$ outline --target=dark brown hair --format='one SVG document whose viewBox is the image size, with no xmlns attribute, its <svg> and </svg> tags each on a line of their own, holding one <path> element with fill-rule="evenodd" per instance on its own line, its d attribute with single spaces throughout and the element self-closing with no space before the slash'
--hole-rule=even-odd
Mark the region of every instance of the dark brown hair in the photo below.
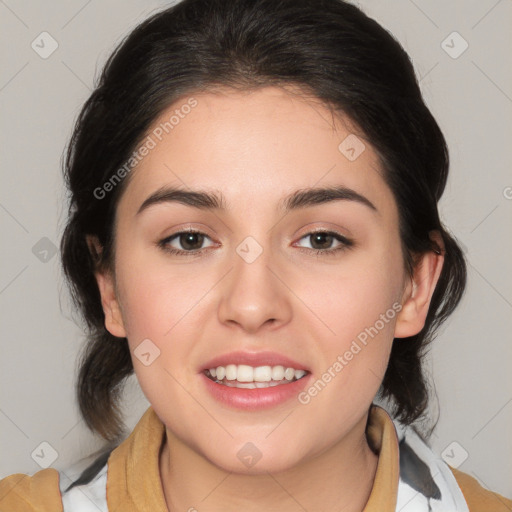
<svg viewBox="0 0 512 512">
<path fill-rule="evenodd" d="M 395 418 L 410 425 L 425 412 L 428 402 L 428 389 L 422 369 L 422 358 L 436 331 L 458 304 L 466 285 L 466 264 L 459 246 L 440 221 L 437 205 L 446 185 L 449 160 L 444 136 L 423 100 L 410 58 L 397 41 L 382 27 L 356 7 L 341 0 L 186 0 L 150 17 L 129 34 L 108 59 L 97 84 L 78 117 L 67 151 L 64 173 L 70 196 L 69 216 L 61 242 L 62 264 L 76 305 L 85 320 L 88 340 L 82 355 L 76 389 L 80 411 L 90 429 L 109 441 L 119 440 L 124 433 L 120 399 L 125 379 L 134 372 L 127 340 L 114 337 L 105 329 L 105 320 L 94 272 L 96 268 L 112 269 L 115 209 L 126 185 L 126 179 L 100 198 L 97 192 L 127 161 L 157 117 L 178 98 L 220 86 L 245 90 L 266 86 L 296 85 L 354 123 L 379 156 L 385 179 L 397 201 L 405 269 L 412 274 L 415 255 L 438 249 L 428 235 L 434 229 L 441 234 L 444 245 L 444 266 L 434 293 L 424 328 L 415 336 L 394 340 L 389 364 L 379 394 L 391 402 Z M 88 250 L 86 235 L 96 236 L 103 249 L 96 259 Z"/>
</svg>

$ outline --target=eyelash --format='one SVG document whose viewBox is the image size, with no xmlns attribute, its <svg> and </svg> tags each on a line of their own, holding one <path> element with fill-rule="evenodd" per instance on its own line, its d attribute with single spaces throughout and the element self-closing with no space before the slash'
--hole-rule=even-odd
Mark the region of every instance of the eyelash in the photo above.
<svg viewBox="0 0 512 512">
<path fill-rule="evenodd" d="M 354 245 L 354 241 L 334 231 L 320 230 L 307 233 L 300 238 L 300 240 L 318 234 L 330 235 L 342 244 L 333 249 L 312 249 L 303 247 L 299 247 L 300 251 L 309 253 L 314 252 L 318 256 L 333 256 L 353 247 Z M 206 234 L 196 230 L 190 230 L 180 231 L 158 242 L 157 244 L 164 252 L 175 255 L 190 257 L 196 256 L 202 254 L 207 248 L 197 250 L 187 251 L 171 248 L 168 244 L 173 240 L 183 234 L 198 234 L 210 238 Z"/>
</svg>

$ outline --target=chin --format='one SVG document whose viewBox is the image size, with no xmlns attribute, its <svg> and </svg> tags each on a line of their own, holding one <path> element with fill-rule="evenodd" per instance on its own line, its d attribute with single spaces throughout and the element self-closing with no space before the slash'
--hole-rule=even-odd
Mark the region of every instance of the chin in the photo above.
<svg viewBox="0 0 512 512">
<path fill-rule="evenodd" d="M 297 458 L 297 454 L 280 453 L 279 450 L 273 450 L 269 448 L 258 450 L 254 444 L 249 442 L 244 444 L 241 448 L 235 451 L 232 457 L 226 458 L 225 452 L 218 457 L 207 457 L 213 464 L 224 471 L 242 475 L 265 475 L 269 473 L 277 473 L 289 470 L 300 464 L 300 459 Z"/>
</svg>

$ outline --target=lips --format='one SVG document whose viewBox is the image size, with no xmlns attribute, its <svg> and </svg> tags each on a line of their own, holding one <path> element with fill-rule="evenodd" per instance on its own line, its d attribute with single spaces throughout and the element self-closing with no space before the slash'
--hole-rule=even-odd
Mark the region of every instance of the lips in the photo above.
<svg viewBox="0 0 512 512">
<path fill-rule="evenodd" d="M 211 368 L 215 368 L 219 366 L 227 366 L 228 364 L 245 365 L 256 367 L 261 366 L 275 366 L 280 365 L 285 367 L 290 367 L 299 370 L 305 370 L 309 373 L 311 372 L 310 368 L 304 363 L 299 362 L 281 354 L 269 351 L 258 352 L 236 351 L 218 356 L 206 362 L 199 371 L 202 372 Z"/>
<path fill-rule="evenodd" d="M 235 410 L 243 410 L 249 412 L 268 410 L 281 405 L 295 401 L 299 395 L 312 381 L 313 376 L 310 372 L 302 378 L 285 384 L 278 385 L 273 387 L 250 389 L 242 389 L 235 387 L 229 387 L 215 382 L 202 373 L 199 378 L 204 390 L 220 405 Z"/>
</svg>

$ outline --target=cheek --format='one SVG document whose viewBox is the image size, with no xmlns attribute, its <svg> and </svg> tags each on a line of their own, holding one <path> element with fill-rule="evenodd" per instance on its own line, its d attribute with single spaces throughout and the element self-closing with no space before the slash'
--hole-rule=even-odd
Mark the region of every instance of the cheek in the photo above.
<svg viewBox="0 0 512 512">
<path fill-rule="evenodd" d="M 187 396 L 175 382 L 184 382 L 190 370 L 186 365 L 190 348 L 186 343 L 180 343 L 179 340 L 193 339 L 193 325 L 188 324 L 194 313 L 193 307 L 204 293 L 194 286 L 193 277 L 182 271 L 173 270 L 157 261 L 148 263 L 147 258 L 138 260 L 133 253 L 130 260 L 126 260 L 118 265 L 119 290 L 123 313 L 123 317 L 135 373 L 140 386 L 149 402 L 162 410 L 170 403 L 187 408 Z"/>
<path fill-rule="evenodd" d="M 390 277 L 391 273 L 381 271 L 380 265 L 364 265 L 364 271 L 353 267 L 349 273 L 334 274 L 322 283 L 321 291 L 317 288 L 307 298 L 317 305 L 312 307 L 325 324 L 318 323 L 316 340 L 319 357 L 318 372 L 311 384 L 298 398 L 310 417 L 315 417 L 322 430 L 325 439 L 335 440 L 343 428 L 356 422 L 366 411 L 370 403 L 374 400 L 386 371 L 393 340 L 394 327 L 400 304 L 396 302 L 396 286 Z"/>
<path fill-rule="evenodd" d="M 402 309 L 399 300 L 400 294 L 402 268 L 399 255 L 391 246 L 376 253 L 360 254 L 356 257 L 346 260 L 346 265 L 332 266 L 329 274 L 312 280 L 312 275 L 303 278 L 316 283 L 314 287 L 303 288 L 304 301 L 317 315 L 321 322 L 315 320 L 319 334 L 316 338 L 325 374 L 319 378 L 323 381 L 333 382 L 329 392 L 323 396 L 330 401 L 341 395 L 354 403 L 365 403 L 372 398 L 380 385 L 386 369 L 393 340 L 397 314 Z"/>
<path fill-rule="evenodd" d="M 154 339 L 156 344 L 161 344 L 170 336 L 174 328 L 197 304 L 204 292 L 203 288 L 207 289 L 205 283 L 198 282 L 194 275 L 183 267 L 167 265 L 161 258 L 156 258 L 149 262 L 147 258 L 138 258 L 136 254 L 118 265 L 119 287 L 120 296 L 127 335 L 131 344 L 146 338 Z"/>
<path fill-rule="evenodd" d="M 383 250 L 377 256 L 369 253 L 354 255 L 337 265 L 332 265 L 326 272 L 302 274 L 302 297 L 311 310 L 318 313 L 318 317 L 323 320 L 325 333 L 332 333 L 333 342 L 352 339 L 367 327 L 373 325 L 382 315 L 386 313 L 399 298 L 401 268 L 396 255 L 389 255 Z M 384 331 L 389 333 L 390 328 L 387 322 Z M 395 316 L 392 309 L 391 316 Z"/>
</svg>

